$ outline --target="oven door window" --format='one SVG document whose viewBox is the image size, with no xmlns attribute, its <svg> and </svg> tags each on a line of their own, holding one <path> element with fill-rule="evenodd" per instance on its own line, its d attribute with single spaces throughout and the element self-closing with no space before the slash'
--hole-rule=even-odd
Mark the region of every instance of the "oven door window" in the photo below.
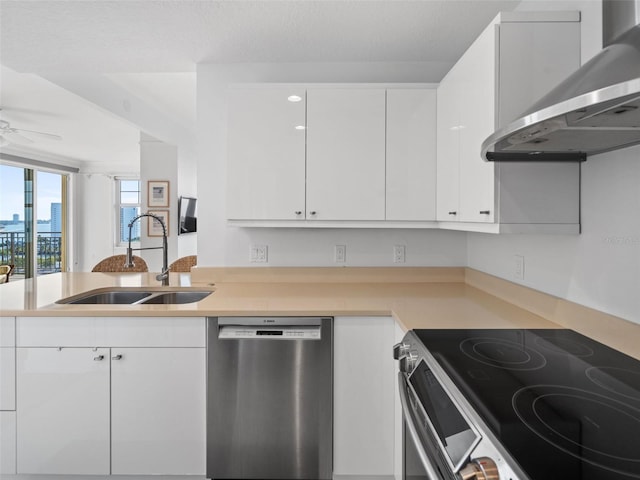
<svg viewBox="0 0 640 480">
<path fill-rule="evenodd" d="M 457 472 L 480 440 L 479 435 L 464 416 L 424 361 L 423 359 L 414 370 L 409 379 L 409 383 L 418 398 L 442 447 L 445 452 L 453 472 Z"/>
</svg>

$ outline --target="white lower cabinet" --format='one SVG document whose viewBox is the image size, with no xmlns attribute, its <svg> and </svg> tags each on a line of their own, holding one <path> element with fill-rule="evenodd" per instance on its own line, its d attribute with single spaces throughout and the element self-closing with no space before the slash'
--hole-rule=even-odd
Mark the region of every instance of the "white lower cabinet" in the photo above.
<svg viewBox="0 0 640 480">
<path fill-rule="evenodd" d="M 205 457 L 206 451 L 204 442 L 206 427 L 202 413 L 205 409 L 206 386 L 205 367 L 206 357 L 204 348 L 113 348 L 111 352 L 111 387 L 112 391 L 111 420 L 112 474 L 173 474 L 177 475 L 204 474 Z"/>
<path fill-rule="evenodd" d="M 393 476 L 395 468 L 395 431 L 397 422 L 395 404 L 395 363 L 392 356 L 392 349 L 395 338 L 395 321 L 390 317 L 335 317 L 334 324 L 334 475 L 387 476 Z"/>
<path fill-rule="evenodd" d="M 0 475 L 16 474 L 16 405 L 15 398 L 16 394 L 15 387 L 15 317 L 0 317 Z"/>
<path fill-rule="evenodd" d="M 205 475 L 205 443 L 206 359 L 204 318 L 88 318 L 68 329 L 68 318 L 33 319 L 19 317 L 17 321 L 17 359 L 16 363 L 17 409 L 16 457 L 18 474 L 101 475 L 117 474 L 146 475 Z M 57 330 L 53 337 L 60 347 L 52 347 L 50 338 L 41 336 L 39 326 L 43 321 L 50 330 Z M 88 338 L 105 347 L 96 348 L 85 344 Z M 5 439 L 4 422 L 0 438 Z"/>
<path fill-rule="evenodd" d="M 109 349 L 73 348 L 17 348 L 17 422 L 19 426 L 17 438 L 17 473 L 42 474 L 110 474 L 109 421 Z"/>
<path fill-rule="evenodd" d="M 0 411 L 0 478 L 4 475 L 16 474 L 16 411 Z"/>
</svg>

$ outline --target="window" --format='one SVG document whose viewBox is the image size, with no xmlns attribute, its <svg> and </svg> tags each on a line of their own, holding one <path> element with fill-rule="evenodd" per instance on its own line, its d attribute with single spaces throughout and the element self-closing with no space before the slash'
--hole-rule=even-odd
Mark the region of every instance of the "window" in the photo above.
<svg viewBox="0 0 640 480">
<path fill-rule="evenodd" d="M 134 218 L 140 214 L 140 179 L 135 179 L 116 178 L 117 190 L 117 210 L 116 219 L 117 223 L 116 227 L 117 239 L 117 244 L 125 244 L 129 242 L 129 224 Z M 140 242 L 140 222 L 136 222 L 131 229 L 131 242 Z"/>
<path fill-rule="evenodd" d="M 67 195 L 68 175 L 50 171 L 43 171 L 18 165 L 0 164 L 0 264 L 14 264 L 14 276 L 21 278 L 30 278 L 36 275 L 43 275 L 66 270 L 67 244 Z"/>
</svg>

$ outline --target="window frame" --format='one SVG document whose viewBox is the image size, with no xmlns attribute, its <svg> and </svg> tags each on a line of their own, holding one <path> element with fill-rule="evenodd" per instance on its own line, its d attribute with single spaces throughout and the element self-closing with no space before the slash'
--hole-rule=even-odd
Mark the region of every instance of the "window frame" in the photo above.
<svg viewBox="0 0 640 480">
<path fill-rule="evenodd" d="M 137 207 L 139 212 L 142 212 L 142 193 L 141 188 L 142 182 L 140 178 L 135 176 L 117 176 L 115 179 L 115 231 L 115 243 L 116 247 L 128 247 L 128 240 L 122 240 L 127 234 L 127 232 L 122 232 L 120 217 L 121 209 L 129 207 Z M 122 203 L 122 182 L 138 181 L 138 203 Z M 132 240 L 131 245 L 138 247 L 140 246 L 140 239 L 136 240 Z M 125 192 L 133 192 L 133 190 L 125 190 Z M 140 229 L 140 235 L 142 235 L 142 231 Z"/>
</svg>

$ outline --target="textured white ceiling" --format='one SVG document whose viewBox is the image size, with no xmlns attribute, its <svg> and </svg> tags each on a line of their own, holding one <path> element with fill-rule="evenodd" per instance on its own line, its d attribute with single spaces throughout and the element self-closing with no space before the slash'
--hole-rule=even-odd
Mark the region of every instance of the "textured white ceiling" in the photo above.
<svg viewBox="0 0 640 480">
<path fill-rule="evenodd" d="M 12 128 L 31 130 L 58 135 L 63 139 L 59 141 L 31 137 L 35 142 L 27 146 L 13 145 L 1 148 L 5 153 L 26 154 L 35 158 L 57 161 L 68 164 L 80 165 L 88 161 L 116 166 L 127 171 L 137 171 L 136 166 L 130 163 L 139 159 L 139 129 L 98 108 L 93 104 L 33 74 L 21 74 L 2 66 L 0 70 L 0 119 L 10 122 Z"/>
<path fill-rule="evenodd" d="M 3 0 L 1 4 L 1 62 L 18 71 L 74 71 L 112 73 L 190 71 L 200 62 L 228 63 L 243 62 L 407 61 L 454 61 L 498 11 L 514 9 L 520 0 L 445 0 L 311 1 L 222 1 L 200 0 L 43 1 Z"/>
<path fill-rule="evenodd" d="M 87 104 L 76 104 L 79 98 L 45 81 L 38 82 L 28 77 L 19 78 L 18 74 L 101 74 L 120 87 L 190 128 L 195 123 L 195 68 L 197 63 L 284 62 L 433 62 L 453 64 L 478 34 L 500 10 L 513 10 L 521 0 L 376 0 L 217 1 L 209 0 L 0 0 L 0 63 L 11 70 L 2 70 L 0 78 L 0 105 L 5 107 L 2 117 L 10 120 L 15 127 L 57 133 L 65 138 L 59 145 L 36 144 L 35 149 L 49 149 L 49 153 L 92 162 L 106 158 L 121 159 L 137 150 L 137 130 L 100 110 L 95 116 L 86 112 Z M 103 140 L 108 137 L 119 139 L 110 143 Z"/>
</svg>

